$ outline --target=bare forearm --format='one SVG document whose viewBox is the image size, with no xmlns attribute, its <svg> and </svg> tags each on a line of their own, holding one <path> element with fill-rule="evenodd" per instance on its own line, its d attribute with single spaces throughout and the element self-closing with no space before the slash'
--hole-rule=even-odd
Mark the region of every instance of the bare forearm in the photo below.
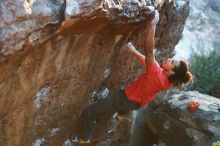
<svg viewBox="0 0 220 146">
<path fill-rule="evenodd" d="M 146 67 L 146 65 L 145 56 L 138 51 L 136 50 L 132 52 L 132 53 L 143 66 Z"/>
<path fill-rule="evenodd" d="M 154 18 L 151 22 L 147 24 L 147 28 L 146 41 L 146 56 L 151 55 L 153 55 L 153 50 L 155 46 L 153 45 L 155 45 L 155 41 L 154 38 L 155 34 L 156 26 L 159 20 L 159 14 L 157 10 L 155 10 L 154 13 Z"/>
<path fill-rule="evenodd" d="M 149 26 L 147 29 L 146 44 L 146 57 L 148 55 L 152 55 L 153 54 L 153 50 L 154 48 L 155 42 L 154 38 L 156 26 L 150 25 Z"/>
<path fill-rule="evenodd" d="M 155 59 L 153 51 L 155 43 L 154 37 L 155 33 L 156 26 L 155 24 L 151 24 L 150 25 L 149 24 L 147 29 L 146 44 L 146 52 L 145 56 L 146 56 L 145 60 L 146 64 L 146 69 L 148 69 L 151 65 L 152 64 L 155 62 Z"/>
<path fill-rule="evenodd" d="M 138 51 L 136 49 L 132 44 L 132 43 L 129 42 L 127 45 L 127 48 L 130 53 L 132 53 L 143 66 L 146 67 L 146 65 L 145 56 Z"/>
</svg>

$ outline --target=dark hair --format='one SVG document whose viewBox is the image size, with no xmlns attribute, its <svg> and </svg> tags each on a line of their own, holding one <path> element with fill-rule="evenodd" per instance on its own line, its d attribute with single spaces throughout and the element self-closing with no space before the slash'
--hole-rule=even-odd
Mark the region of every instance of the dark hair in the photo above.
<svg viewBox="0 0 220 146">
<path fill-rule="evenodd" d="M 183 83 L 185 84 L 192 80 L 192 75 L 189 71 L 189 69 L 188 64 L 184 61 L 181 60 L 179 66 L 178 66 L 173 69 L 174 73 L 174 74 L 169 76 L 168 79 L 170 82 L 174 84 L 174 86 L 181 85 Z"/>
</svg>

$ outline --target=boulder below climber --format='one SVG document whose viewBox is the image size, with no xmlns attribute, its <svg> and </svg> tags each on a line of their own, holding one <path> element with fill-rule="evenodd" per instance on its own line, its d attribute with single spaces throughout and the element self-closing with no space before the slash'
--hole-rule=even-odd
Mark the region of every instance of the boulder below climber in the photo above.
<svg viewBox="0 0 220 146">
<path fill-rule="evenodd" d="M 191 91 L 185 92 L 181 91 L 183 92 L 173 94 L 169 93 L 162 96 L 151 102 L 147 109 L 151 111 L 150 112 L 149 117 L 147 121 L 148 125 L 153 132 L 169 146 L 203 146 L 207 144 L 210 139 L 216 135 L 220 135 L 220 110 L 219 112 L 220 104 L 220 99 L 203 94 L 196 91 Z M 195 100 L 199 101 L 200 105 L 197 111 L 192 112 L 188 110 L 188 102 L 191 100 Z"/>
</svg>

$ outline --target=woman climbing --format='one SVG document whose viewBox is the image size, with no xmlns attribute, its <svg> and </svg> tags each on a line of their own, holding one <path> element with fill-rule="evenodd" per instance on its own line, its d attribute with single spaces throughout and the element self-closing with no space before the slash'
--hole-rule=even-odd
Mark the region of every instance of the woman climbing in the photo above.
<svg viewBox="0 0 220 146">
<path fill-rule="evenodd" d="M 83 121 L 82 125 L 82 129 L 79 135 L 74 135 L 70 136 L 69 140 L 73 143 L 77 143 L 84 144 L 90 143 L 90 139 L 95 122 L 97 117 L 102 114 L 119 112 L 125 112 L 133 110 L 136 110 L 145 105 L 155 98 L 156 94 L 160 91 L 169 89 L 173 86 L 178 85 L 184 83 L 188 83 L 192 79 L 192 75 L 188 70 L 188 66 L 186 62 L 181 60 L 181 61 L 176 60 L 172 59 L 168 59 L 164 61 L 161 68 L 155 59 L 153 51 L 155 43 L 154 40 L 156 25 L 159 20 L 159 13 L 156 11 L 154 11 L 152 21 L 147 25 L 146 48 L 146 54 L 144 55 L 138 52 L 132 44 L 128 43 L 126 47 L 130 53 L 134 55 L 137 59 L 145 68 L 145 72 L 134 81 L 129 84 L 126 89 L 121 91 L 115 96 L 110 96 L 100 100 L 97 102 L 88 105 L 84 110 L 82 115 Z"/>
</svg>

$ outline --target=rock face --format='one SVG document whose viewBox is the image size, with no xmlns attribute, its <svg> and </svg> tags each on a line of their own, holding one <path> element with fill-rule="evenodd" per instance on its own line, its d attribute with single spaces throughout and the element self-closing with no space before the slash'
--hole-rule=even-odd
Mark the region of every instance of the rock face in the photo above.
<svg viewBox="0 0 220 146">
<path fill-rule="evenodd" d="M 161 97 L 159 95 L 157 99 L 150 103 L 148 107 L 138 112 L 139 116 L 144 115 L 144 119 L 145 123 L 142 121 L 137 121 L 136 124 L 143 125 L 148 125 L 157 137 L 163 141 L 166 145 L 171 146 L 203 146 L 207 145 L 209 140 L 215 135 L 220 135 L 220 111 L 218 110 L 220 103 L 220 99 L 215 98 L 207 95 L 202 94 L 196 91 L 190 91 L 188 92 L 182 92 L 173 94 L 172 92 L 168 92 Z M 199 101 L 200 105 L 198 110 L 194 112 L 190 112 L 187 107 L 187 103 L 193 99 Z"/>
<path fill-rule="evenodd" d="M 183 36 L 181 40 L 179 42 L 176 47 L 177 56 L 175 56 L 179 59 L 189 59 L 190 61 L 190 55 L 194 52 L 198 52 L 205 53 L 214 49 L 216 49 L 218 53 L 219 52 L 220 52 L 219 42 L 220 36 L 220 28 L 219 30 L 220 24 L 220 19 L 219 21 L 220 13 L 220 1 L 218 0 L 191 0 L 190 3 L 190 13 L 188 18 L 186 22 L 184 30 L 182 34 Z"/>
<path fill-rule="evenodd" d="M 212 9 L 220 14 L 220 2 L 216 0 L 212 0 L 214 1 L 209 1 L 209 5 Z"/>
<path fill-rule="evenodd" d="M 144 30 L 143 26 L 147 27 L 148 14 L 159 4 L 153 3 L 151 7 L 146 7 L 146 2 L 138 0 L 107 0 L 103 1 L 99 0 L 52 0 L 40 0 L 36 1 L 28 0 L 19 1 L 7 0 L 0 0 L 0 8 L 0 70 L 1 74 L 0 79 L 0 145 L 9 146 L 19 145 L 20 146 L 39 145 L 60 146 L 71 132 L 75 131 L 79 127 L 81 111 L 93 96 L 106 86 L 105 94 L 112 94 L 122 86 L 122 83 L 127 83 L 133 76 L 134 59 L 122 47 L 127 41 L 127 33 L 132 32 L 133 38 L 133 42 L 139 49 L 143 49 L 144 36 Z M 161 20 L 158 25 L 157 36 L 158 41 L 157 46 L 161 47 L 158 51 L 158 61 L 165 57 L 171 56 L 176 43 L 180 38 L 182 29 L 178 29 L 178 33 L 172 32 L 178 28 L 182 28 L 189 12 L 188 4 L 188 0 L 176 0 L 176 2 L 182 1 L 185 5 L 177 5 L 184 9 L 176 9 L 175 2 L 166 0 L 161 5 Z M 164 19 L 164 15 L 169 16 L 176 19 Z M 97 137 L 106 131 L 100 130 L 97 135 Z M 164 9 L 171 9 L 167 15 L 164 11 Z M 174 41 L 170 41 L 169 37 L 175 38 Z M 166 34 L 171 34 L 166 39 Z M 147 4 L 151 5 L 150 0 Z M 170 25 L 174 23 L 179 25 Z"/>
<path fill-rule="evenodd" d="M 11 0 L 7 1 L 4 0 L 0 2 L 1 12 L 0 19 L 1 17 L 0 28 L 0 35 L 1 39 L 0 44 L 1 46 L 0 53 L 6 55 L 17 51 L 22 49 L 26 46 L 33 45 L 38 42 L 41 42 L 49 38 L 54 33 L 57 28 L 57 24 L 59 24 L 64 19 L 64 15 L 63 10 L 64 12 L 65 5 L 64 1 L 60 0 L 50 1 L 51 0 L 25 1 L 15 1 Z"/>
</svg>

